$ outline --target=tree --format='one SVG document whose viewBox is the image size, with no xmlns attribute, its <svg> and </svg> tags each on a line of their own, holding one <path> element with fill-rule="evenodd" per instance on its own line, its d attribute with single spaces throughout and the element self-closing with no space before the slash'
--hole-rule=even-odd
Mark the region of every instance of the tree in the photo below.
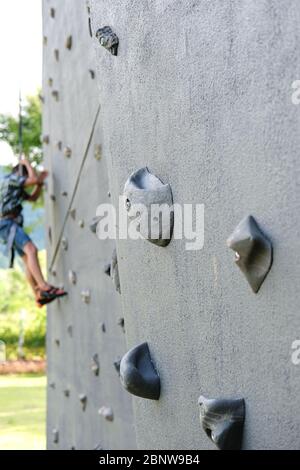
<svg viewBox="0 0 300 470">
<path fill-rule="evenodd" d="M 41 140 L 42 125 L 41 112 L 41 102 L 38 94 L 35 96 L 28 96 L 25 101 L 22 111 L 23 131 L 23 152 L 30 161 L 36 165 L 40 164 L 43 158 Z M 19 118 L 16 118 L 10 115 L 1 114 L 0 117 L 0 140 L 7 142 L 12 148 L 15 154 L 19 154 Z"/>
</svg>

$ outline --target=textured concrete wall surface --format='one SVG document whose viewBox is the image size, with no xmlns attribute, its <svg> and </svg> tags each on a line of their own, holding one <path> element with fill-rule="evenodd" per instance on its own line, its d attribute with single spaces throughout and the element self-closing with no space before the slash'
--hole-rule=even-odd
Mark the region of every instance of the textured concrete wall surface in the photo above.
<svg viewBox="0 0 300 470">
<path fill-rule="evenodd" d="M 299 335 L 299 316 L 300 294 L 296 287 L 299 276 L 300 255 L 299 246 L 299 176 L 300 112 L 291 102 L 291 84 L 297 78 L 300 62 L 298 50 L 300 13 L 298 0 L 282 2 L 270 1 L 139 0 L 92 0 L 91 5 L 93 31 L 108 24 L 118 36 L 120 43 L 117 57 L 112 56 L 95 40 L 97 71 L 103 128 L 103 149 L 108 163 L 113 201 L 117 202 L 128 176 L 134 171 L 146 166 L 172 188 L 175 203 L 205 203 L 205 243 L 202 251 L 185 251 L 185 241 L 173 240 L 167 248 L 160 248 L 145 241 L 121 241 L 117 244 L 128 347 L 147 341 L 161 379 L 161 397 L 158 402 L 134 398 L 137 439 L 139 448 L 195 449 L 215 448 L 199 425 L 197 399 L 200 394 L 210 397 L 245 397 L 246 407 L 243 449 L 299 448 L 300 423 L 299 414 L 299 370 L 291 361 L 291 344 Z M 226 239 L 242 219 L 251 213 L 274 244 L 274 264 L 258 295 L 254 294 L 234 262 L 234 253 L 226 247 Z"/>
<path fill-rule="evenodd" d="M 118 375 L 113 362 L 126 352 L 125 336 L 122 328 L 118 323 L 122 316 L 120 295 L 115 291 L 112 283 L 103 271 L 103 267 L 110 258 L 115 244 L 109 241 L 100 242 L 88 227 L 95 214 L 97 206 L 102 202 L 108 202 L 109 187 L 105 155 L 99 155 L 99 147 L 103 143 L 101 111 L 72 208 L 76 210 L 75 220 L 69 216 L 63 236 L 68 242 L 67 252 L 61 246 L 54 267 L 57 275 L 50 279 L 55 285 L 64 284 L 69 296 L 48 308 L 48 449 L 91 449 L 98 447 L 106 449 L 135 448 L 135 442 L 131 398 L 120 386 Z M 99 103 L 97 85 L 94 77 L 95 67 L 93 47 L 88 25 L 89 17 L 85 0 L 45 0 L 43 4 L 44 32 L 44 78 L 43 91 L 44 101 L 43 128 L 44 136 L 49 135 L 49 144 L 44 147 L 46 165 L 51 171 L 47 195 L 47 231 L 51 230 L 52 242 L 48 239 L 49 266 L 51 262 L 87 145 Z M 103 407 L 112 408 L 114 420 L 109 422 L 97 411 Z M 98 355 L 100 369 L 98 377 L 92 369 L 94 354 Z M 89 304 L 82 302 L 81 291 L 90 291 L 91 299 Z M 70 270 L 76 274 L 77 280 L 76 286 L 67 280 Z M 85 412 L 80 399 L 81 394 L 87 397 Z M 65 157 L 64 152 L 68 146 L 72 152 L 71 157 Z M 72 46 L 69 50 L 66 45 L 70 36 L 72 36 Z M 58 102 L 53 95 L 52 91 L 59 91 Z M 59 61 L 55 56 L 55 50 L 59 50 Z M 55 194 L 55 201 L 50 200 Z"/>
<path fill-rule="evenodd" d="M 291 362 L 291 345 L 299 335 L 300 292 L 297 288 L 300 262 L 299 179 L 300 111 L 291 101 L 291 84 L 296 79 L 300 64 L 298 49 L 300 14 L 299 1 L 142 0 L 90 0 L 91 30 L 93 38 L 89 37 L 86 3 L 82 0 L 44 0 L 44 33 L 48 40 L 45 46 L 44 77 L 44 134 L 50 134 L 50 145 L 45 145 L 46 161 L 53 173 L 47 192 L 48 225 L 52 227 L 52 242 L 49 246 L 49 261 L 53 254 L 97 108 L 101 104 L 100 117 L 75 200 L 76 220 L 69 219 L 64 234 L 68 241 L 68 251 L 60 250 L 53 282 L 67 285 L 69 268 L 78 274 L 77 286 L 68 285 L 69 297 L 49 308 L 48 326 L 49 389 L 48 398 L 48 440 L 50 448 L 93 448 L 99 444 L 106 449 L 127 448 L 158 449 L 215 449 L 200 425 L 197 400 L 200 394 L 210 398 L 244 397 L 246 405 L 243 449 L 299 449 L 299 369 Z M 144 240 L 118 240 L 116 244 L 122 294 L 117 294 L 110 279 L 103 274 L 103 265 L 114 249 L 114 241 L 100 241 L 89 232 L 88 224 L 100 202 L 109 202 L 107 191 L 111 192 L 111 200 L 116 206 L 129 174 L 145 166 L 171 187 L 175 204 L 205 204 L 205 239 L 202 251 L 186 251 L 185 240 L 174 240 L 164 249 Z M 234 253 L 226 245 L 226 240 L 243 218 L 251 213 L 273 243 L 274 263 L 258 294 L 254 294 L 242 273 L 234 263 Z M 149 345 L 151 356 L 160 376 L 162 396 L 156 401 L 130 396 L 122 387 L 113 366 L 114 359 L 145 340 Z M 96 30 L 109 25 L 119 38 L 118 56 L 112 56 L 95 37 Z M 115 417 L 112 423 L 96 413 L 102 406 L 112 407 Z M 89 367 L 94 353 L 99 354 L 100 372 L 96 378 Z M 91 291 L 91 304 L 82 304 L 80 292 L 87 289 Z M 98 162 L 93 155 L 96 144 L 102 145 L 102 159 Z M 87 410 L 81 410 L 79 394 L 87 395 Z M 65 40 L 72 33 L 73 49 L 65 50 Z M 124 315 L 126 329 L 125 337 L 117 321 Z M 72 147 L 72 158 L 66 158 L 62 152 L 66 146 Z M 53 442 L 53 431 L 59 431 L 59 443 Z M 63 141 L 62 150 L 57 150 L 56 141 Z M 71 393 L 68 399 L 63 392 L 68 386 Z M 95 80 L 90 77 L 89 68 L 95 70 Z M 59 62 L 55 57 L 54 49 L 60 50 Z M 80 219 L 86 221 L 83 229 L 77 224 Z M 74 327 L 72 337 L 67 333 L 70 325 Z M 59 101 L 51 93 L 58 89 Z M 51 17 L 50 8 L 55 8 L 55 18 Z M 53 78 L 52 89 L 48 83 L 49 77 Z M 68 197 L 60 195 L 66 189 Z"/>
</svg>

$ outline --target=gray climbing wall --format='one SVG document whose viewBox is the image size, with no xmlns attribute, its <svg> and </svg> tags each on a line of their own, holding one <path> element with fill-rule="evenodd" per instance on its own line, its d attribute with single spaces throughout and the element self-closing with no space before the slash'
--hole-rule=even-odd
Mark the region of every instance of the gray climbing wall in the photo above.
<svg viewBox="0 0 300 470">
<path fill-rule="evenodd" d="M 49 245 L 49 259 L 54 251 L 99 101 L 101 114 L 75 200 L 76 218 L 68 221 L 65 232 L 69 251 L 60 250 L 53 282 L 67 285 L 70 297 L 49 308 L 48 348 L 49 370 L 48 417 L 48 448 L 135 448 L 154 449 L 214 449 L 199 423 L 197 397 L 244 397 L 246 405 L 243 449 L 299 449 L 299 369 L 291 362 L 291 345 L 298 335 L 300 295 L 297 285 L 300 264 L 299 179 L 300 110 L 291 103 L 291 83 L 298 78 L 300 59 L 298 51 L 300 12 L 298 0 L 280 1 L 154 0 L 91 0 L 91 29 L 94 36 L 99 27 L 110 26 L 120 39 L 118 56 L 113 56 L 89 35 L 85 1 L 44 1 L 44 34 L 48 37 L 44 65 L 44 135 L 50 135 L 50 144 L 45 145 L 46 161 L 53 173 L 48 189 L 48 225 L 52 227 L 52 241 Z M 172 240 L 168 247 L 160 248 L 146 241 L 117 240 L 117 248 L 122 296 L 116 293 L 109 278 L 104 276 L 102 267 L 111 254 L 113 243 L 99 241 L 89 233 L 88 224 L 100 202 L 108 202 L 108 186 L 116 206 L 129 174 L 145 166 L 171 186 L 175 203 L 205 203 L 205 243 L 201 251 L 185 251 L 185 240 Z M 253 293 L 245 278 L 234 262 L 234 253 L 226 245 L 226 240 L 243 218 L 251 213 L 273 243 L 275 263 L 257 295 Z M 131 413 L 131 397 L 122 389 L 112 364 L 116 357 L 146 340 L 161 380 L 161 396 L 159 402 L 133 397 L 134 420 Z M 96 412 L 103 406 L 112 407 L 115 419 L 110 423 Z M 99 354 L 100 372 L 97 378 L 91 370 L 91 357 Z M 68 285 L 68 269 L 77 272 L 77 286 Z M 91 304 L 82 303 L 80 292 L 89 289 L 91 293 Z M 117 320 L 125 315 L 127 345 Z M 101 144 L 103 157 L 98 162 L 94 157 L 94 146 Z M 87 395 L 87 410 L 81 411 L 80 394 Z M 73 50 L 65 50 L 65 40 L 72 33 Z M 71 158 L 65 157 L 63 150 L 68 145 L 72 150 Z M 56 90 L 60 91 L 58 103 L 52 94 Z M 95 69 L 96 75 L 93 81 L 88 69 Z M 50 7 L 55 8 L 55 19 L 50 16 Z M 60 50 L 59 62 L 55 57 L 54 49 Z M 68 326 L 73 326 L 73 337 L 68 334 Z M 84 228 L 79 227 L 78 220 L 85 220 Z M 68 388 L 71 397 L 65 397 L 63 391 Z M 100 329 L 103 322 L 106 326 L 106 334 Z M 53 78 L 52 88 L 48 84 L 48 78 Z M 56 145 L 61 140 L 62 151 Z M 68 197 L 60 195 L 66 189 Z"/>
<path fill-rule="evenodd" d="M 127 351 L 123 329 L 118 323 L 122 317 L 121 300 L 110 279 L 103 273 L 103 267 L 111 257 L 115 243 L 108 241 L 100 242 L 89 228 L 90 222 L 95 215 L 98 204 L 109 201 L 108 193 L 109 187 L 105 156 L 101 148 L 103 144 L 102 117 L 101 111 L 72 207 L 77 211 L 68 218 L 63 236 L 68 244 L 67 250 L 60 248 L 51 280 L 54 285 L 64 284 L 69 293 L 68 297 L 48 307 L 48 415 L 47 432 L 49 449 L 87 449 L 102 448 L 107 449 L 136 448 L 133 421 L 131 397 L 120 387 L 118 375 L 113 363 Z M 95 63 L 93 47 L 88 25 L 89 16 L 85 0 L 43 0 L 44 37 L 43 129 L 44 137 L 45 165 L 51 172 L 46 195 L 49 266 L 53 256 L 88 142 L 99 103 L 99 97 L 95 75 Z M 97 412 L 102 408 L 111 408 L 114 417 L 112 422 Z M 84 303 L 80 293 L 90 291 L 90 303 Z M 100 366 L 98 376 L 92 360 L 96 353 Z M 77 281 L 75 286 L 69 278 L 69 270 L 76 274 Z"/>
<path fill-rule="evenodd" d="M 291 345 L 299 333 L 300 292 L 297 287 L 300 262 L 299 180 L 300 110 L 291 103 L 291 85 L 299 73 L 300 59 L 298 47 L 299 39 L 300 9 L 298 0 L 270 1 L 138 0 L 92 0 L 91 5 L 93 31 L 109 24 L 120 39 L 118 57 L 111 56 L 95 39 L 97 74 L 102 112 L 103 148 L 112 184 L 112 199 L 116 204 L 129 174 L 145 165 L 165 182 L 171 185 L 175 203 L 205 203 L 205 243 L 202 251 L 185 251 L 185 241 L 174 241 L 166 248 L 160 248 L 145 241 L 119 241 L 117 245 L 128 348 L 146 340 L 161 378 L 161 397 L 159 402 L 133 398 L 138 447 L 152 449 L 194 449 L 215 448 L 199 425 L 197 400 L 200 393 L 209 397 L 245 397 L 246 415 L 243 449 L 299 449 L 300 422 L 299 415 L 299 370 L 291 361 Z M 251 213 L 272 240 L 274 248 L 274 264 L 259 293 L 254 294 L 234 262 L 234 253 L 226 247 L 226 239 L 242 219 Z"/>
</svg>

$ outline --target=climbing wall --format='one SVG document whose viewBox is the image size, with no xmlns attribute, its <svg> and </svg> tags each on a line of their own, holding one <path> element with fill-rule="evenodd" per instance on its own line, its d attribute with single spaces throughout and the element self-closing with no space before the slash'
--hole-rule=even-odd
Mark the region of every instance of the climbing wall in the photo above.
<svg viewBox="0 0 300 470">
<path fill-rule="evenodd" d="M 94 40 L 97 77 L 101 106 L 103 147 L 111 182 L 112 201 L 116 204 L 130 175 L 145 166 L 162 181 L 171 185 L 175 203 L 205 204 L 205 242 L 201 251 L 185 251 L 185 240 L 174 240 L 166 247 L 159 247 L 144 240 L 119 240 L 117 248 L 128 349 L 147 342 L 149 350 L 142 346 L 122 361 L 121 374 L 130 393 L 137 389 L 128 369 L 130 362 L 139 366 L 137 356 L 145 359 L 139 371 L 142 378 L 148 366 L 152 378 L 139 384 L 138 393 L 143 396 L 133 398 L 138 448 L 150 449 L 213 449 L 216 445 L 208 438 L 212 436 L 221 448 L 268 449 L 299 449 L 299 368 L 291 362 L 291 345 L 299 334 L 299 315 L 300 293 L 297 287 L 300 262 L 299 179 L 300 111 L 291 101 L 291 85 L 299 73 L 300 59 L 298 48 L 300 16 L 299 2 L 240 1 L 168 0 L 91 0 L 92 34 L 108 25 L 112 32 L 102 30 Z M 199 420 L 198 396 L 225 400 L 211 403 L 201 398 L 202 427 Z M 159 375 L 161 391 L 158 401 L 155 373 L 150 356 Z M 116 40 L 114 33 L 119 41 L 117 56 L 109 48 Z M 234 254 L 230 247 L 240 252 L 237 258 L 241 268 L 235 265 Z M 151 387 L 153 400 L 145 399 Z M 244 433 L 242 445 L 239 441 L 243 428 Z M 257 285 L 267 275 L 257 292 Z M 226 402 L 231 398 L 241 401 Z"/>
<path fill-rule="evenodd" d="M 45 166 L 51 171 L 46 193 L 48 250 L 48 264 L 51 269 L 51 282 L 56 285 L 64 285 L 69 293 L 68 297 L 49 306 L 47 346 L 48 354 L 48 407 L 47 432 L 49 449 L 105 449 L 136 448 L 131 398 L 120 386 L 118 372 L 114 364 L 127 350 L 121 304 L 121 297 L 104 271 L 104 267 L 110 259 L 115 246 L 111 241 L 99 241 L 89 228 L 99 203 L 109 201 L 109 186 L 106 157 L 103 150 L 102 112 L 95 121 L 100 105 L 96 79 L 95 61 L 90 29 L 89 8 L 85 0 L 43 0 L 44 37 L 43 129 Z M 52 262 L 58 245 L 56 260 Z M 96 121 L 95 129 L 92 135 L 93 126 Z"/>
</svg>

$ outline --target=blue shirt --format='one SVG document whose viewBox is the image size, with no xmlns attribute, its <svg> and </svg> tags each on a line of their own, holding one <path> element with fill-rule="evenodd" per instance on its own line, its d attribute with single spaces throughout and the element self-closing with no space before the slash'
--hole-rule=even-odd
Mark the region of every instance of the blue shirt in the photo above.
<svg viewBox="0 0 300 470">
<path fill-rule="evenodd" d="M 3 178 L 0 185 L 0 217 L 4 217 L 9 215 L 19 216 L 23 209 L 22 205 L 23 201 L 29 198 L 29 195 L 25 192 L 24 187 L 25 182 L 27 178 L 16 173 L 11 173 Z"/>
</svg>

